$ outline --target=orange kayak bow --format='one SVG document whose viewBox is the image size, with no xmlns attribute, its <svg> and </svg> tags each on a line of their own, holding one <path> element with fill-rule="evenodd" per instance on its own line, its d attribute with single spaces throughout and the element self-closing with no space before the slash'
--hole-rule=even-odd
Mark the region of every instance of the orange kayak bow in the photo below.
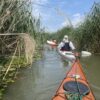
<svg viewBox="0 0 100 100">
<path fill-rule="evenodd" d="M 62 82 L 59 87 L 57 91 L 56 90 L 56 95 L 54 96 L 52 100 L 95 100 L 95 96 L 93 94 L 92 90 L 91 90 L 88 82 L 82 69 L 82 67 L 79 60 L 76 60 L 73 64 L 71 68 Z"/>
</svg>

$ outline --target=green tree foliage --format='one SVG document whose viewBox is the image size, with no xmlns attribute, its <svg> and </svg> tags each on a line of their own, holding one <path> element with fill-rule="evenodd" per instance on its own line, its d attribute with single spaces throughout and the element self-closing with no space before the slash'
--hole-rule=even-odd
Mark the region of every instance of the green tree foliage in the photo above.
<svg viewBox="0 0 100 100">
<path fill-rule="evenodd" d="M 52 37 L 55 37 L 56 38 L 58 42 L 62 41 L 62 40 L 65 34 L 66 35 L 71 36 L 73 28 L 71 27 L 66 27 L 62 28 L 62 29 L 57 31 L 57 33 Z"/>
</svg>

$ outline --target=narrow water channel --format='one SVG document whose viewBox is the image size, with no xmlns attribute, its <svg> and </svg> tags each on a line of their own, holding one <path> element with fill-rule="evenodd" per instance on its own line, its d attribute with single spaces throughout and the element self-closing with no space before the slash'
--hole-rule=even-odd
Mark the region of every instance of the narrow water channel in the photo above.
<svg viewBox="0 0 100 100">
<path fill-rule="evenodd" d="M 15 83 L 10 84 L 3 98 L 3 100 L 51 100 L 51 99 L 55 93 L 63 78 L 65 77 L 66 71 L 68 71 L 69 67 L 66 66 L 63 62 L 61 58 L 57 52 L 55 51 L 49 50 L 51 51 L 45 50 L 44 50 L 43 54 L 43 58 L 40 60 L 34 63 L 33 63 L 32 67 L 25 69 L 21 70 L 20 75 L 19 73 L 18 78 Z M 96 100 L 100 100 L 100 66 L 100 56 L 93 56 L 82 60 L 83 68 L 89 81 L 92 88 L 96 97 Z"/>
</svg>

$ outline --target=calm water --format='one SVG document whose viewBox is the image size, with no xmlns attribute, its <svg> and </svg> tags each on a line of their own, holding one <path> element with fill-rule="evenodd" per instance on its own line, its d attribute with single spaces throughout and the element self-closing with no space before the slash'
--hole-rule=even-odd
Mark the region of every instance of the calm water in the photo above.
<svg viewBox="0 0 100 100">
<path fill-rule="evenodd" d="M 20 70 L 22 71 L 18 76 L 18 78 L 15 83 L 12 83 L 8 88 L 5 95 L 4 94 L 3 100 L 51 100 L 51 99 L 55 93 L 60 83 L 65 76 L 66 72 L 67 70 L 68 72 L 69 67 L 66 66 L 56 51 L 51 51 L 45 50 L 43 53 L 43 58 L 40 60 L 34 63 L 33 63 L 32 67 L 26 69 Z M 100 100 L 100 65 L 100 56 L 94 56 L 84 59 L 82 59 L 82 62 L 83 68 L 85 72 L 91 86 L 93 90 L 97 100 Z"/>
</svg>

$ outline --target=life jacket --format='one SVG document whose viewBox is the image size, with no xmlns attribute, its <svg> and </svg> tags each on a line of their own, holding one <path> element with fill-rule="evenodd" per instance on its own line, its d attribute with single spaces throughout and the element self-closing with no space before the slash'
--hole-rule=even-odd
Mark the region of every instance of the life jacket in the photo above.
<svg viewBox="0 0 100 100">
<path fill-rule="evenodd" d="M 61 47 L 61 51 L 71 51 L 71 48 L 69 44 L 71 42 L 66 42 L 62 48 Z"/>
</svg>

